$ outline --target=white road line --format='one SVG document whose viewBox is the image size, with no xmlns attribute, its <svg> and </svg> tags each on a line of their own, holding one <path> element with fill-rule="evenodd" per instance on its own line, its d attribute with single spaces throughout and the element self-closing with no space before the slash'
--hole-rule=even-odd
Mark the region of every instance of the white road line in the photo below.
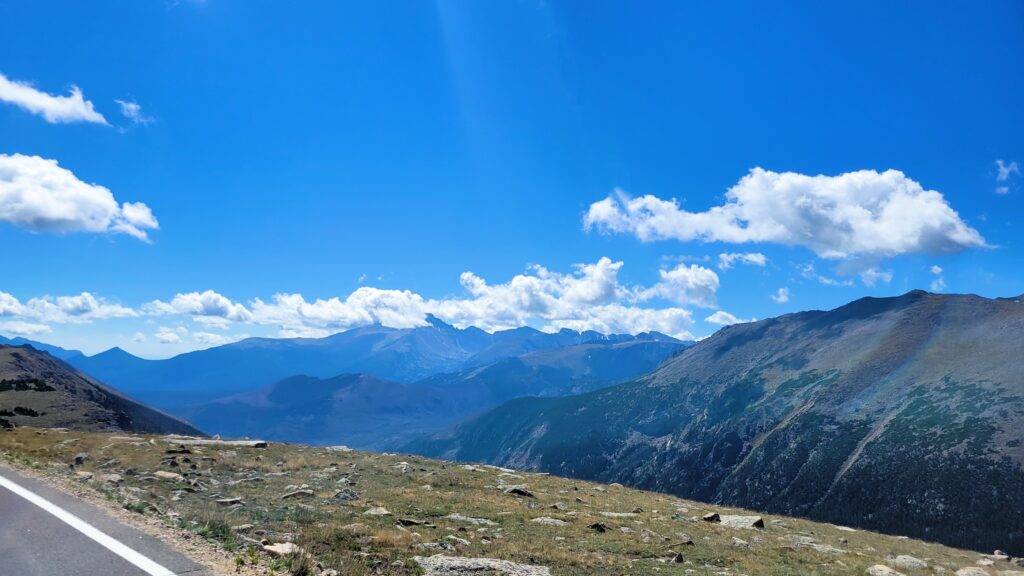
<svg viewBox="0 0 1024 576">
<path fill-rule="evenodd" d="M 175 576 L 174 572 L 160 565 L 99 530 L 73 514 L 50 502 L 44 498 L 0 475 L 0 487 L 5 488 L 18 495 L 46 511 L 148 574 L 152 576 Z"/>
</svg>

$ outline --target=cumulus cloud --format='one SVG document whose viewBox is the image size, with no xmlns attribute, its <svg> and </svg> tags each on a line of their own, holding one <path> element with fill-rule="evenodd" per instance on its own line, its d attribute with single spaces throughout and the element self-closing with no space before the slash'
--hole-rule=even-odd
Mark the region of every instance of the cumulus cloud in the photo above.
<svg viewBox="0 0 1024 576">
<path fill-rule="evenodd" d="M 223 326 L 224 322 L 239 321 L 248 321 L 251 317 L 251 313 L 244 305 L 233 302 L 226 297 L 212 290 L 201 292 L 178 293 L 170 302 L 156 300 L 146 304 L 143 308 L 147 313 L 155 315 L 179 314 L 195 316 L 200 322 Z"/>
<path fill-rule="evenodd" d="M 201 344 L 209 346 L 218 346 L 234 342 L 247 337 L 247 335 L 230 335 L 220 334 L 200 331 L 198 332 L 192 332 L 191 336 L 193 340 Z"/>
<path fill-rule="evenodd" d="M 80 89 L 76 86 L 72 86 L 68 95 L 64 96 L 57 96 L 42 91 L 25 82 L 12 80 L 0 72 L 0 101 L 14 105 L 26 111 L 43 117 L 47 122 L 57 123 L 87 122 L 107 125 L 107 121 L 100 113 L 96 111 L 91 101 L 85 100 Z"/>
<path fill-rule="evenodd" d="M 134 101 L 130 100 L 124 100 L 116 99 L 115 101 L 120 107 L 121 114 L 133 124 L 142 125 L 146 125 L 152 123 L 154 119 L 150 116 L 143 113 L 141 105 Z"/>
<path fill-rule="evenodd" d="M 666 200 L 650 195 L 632 197 L 620 190 L 590 206 L 584 217 L 584 229 L 610 233 L 631 234 L 643 241 L 667 240 L 738 243 L 765 242 L 807 247 L 820 257 L 831 259 L 858 257 L 884 258 L 902 254 L 950 252 L 987 245 L 981 234 L 966 224 L 939 191 L 928 190 L 896 169 L 883 172 L 864 170 L 832 176 L 810 176 L 791 172 L 779 173 L 755 167 L 726 193 L 726 202 L 702 212 L 682 210 L 677 200 Z"/>
<path fill-rule="evenodd" d="M 155 339 L 162 344 L 178 344 L 182 342 L 182 339 L 178 332 L 171 328 L 164 327 L 160 327 L 154 335 Z"/>
<path fill-rule="evenodd" d="M 942 274 L 943 270 L 940 266 L 936 265 L 932 265 L 934 266 L 931 266 L 930 270 L 932 274 L 937 275 Z"/>
<path fill-rule="evenodd" d="M 694 264 L 688 266 L 681 264 L 672 269 L 660 271 L 660 281 L 650 288 L 639 291 L 639 296 L 644 300 L 656 297 L 662 298 L 684 305 L 690 304 L 702 307 L 715 307 L 717 291 L 720 285 L 719 277 L 713 270 Z"/>
<path fill-rule="evenodd" d="M 142 332 L 136 332 L 132 338 L 133 342 L 140 343 L 141 343 L 145 342 L 147 338 L 146 337 Z"/>
<path fill-rule="evenodd" d="M 788 287 L 780 287 L 772 296 L 771 294 L 771 299 L 775 302 L 779 304 L 787 303 L 790 298 L 790 292 Z"/>
<path fill-rule="evenodd" d="M 763 267 L 767 264 L 767 258 L 764 254 L 758 253 L 721 253 L 718 258 L 718 266 L 720 270 L 727 270 L 733 267 L 734 263 L 739 262 L 739 263 Z"/>
<path fill-rule="evenodd" d="M 722 326 L 726 326 L 740 323 L 744 323 L 754 321 L 754 319 L 748 320 L 739 318 L 732 314 L 723 310 L 720 310 L 705 318 L 705 321 L 714 324 Z"/>
<path fill-rule="evenodd" d="M 59 166 L 57 161 L 34 156 L 0 154 L 0 220 L 33 232 L 67 233 L 80 232 L 105 233 L 123 233 L 148 242 L 147 230 L 156 230 L 160 226 L 148 206 L 142 203 L 118 203 L 110 190 L 102 186 L 81 181 L 70 171 Z"/>
<path fill-rule="evenodd" d="M 51 332 L 51 328 L 47 325 L 21 321 L 5 321 L 0 323 L 0 332 L 22 336 L 37 336 Z"/>
</svg>

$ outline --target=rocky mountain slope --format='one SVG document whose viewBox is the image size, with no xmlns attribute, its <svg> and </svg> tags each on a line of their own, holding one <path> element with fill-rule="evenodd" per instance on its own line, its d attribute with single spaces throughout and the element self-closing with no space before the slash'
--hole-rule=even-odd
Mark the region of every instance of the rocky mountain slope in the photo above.
<svg viewBox="0 0 1024 576">
<path fill-rule="evenodd" d="M 459 428 L 454 434 L 410 446 L 424 454 L 501 464 L 670 492 L 682 496 L 914 536 L 977 549 L 1002 547 L 1024 556 L 1024 389 L 1024 303 L 1019 299 L 990 299 L 969 295 L 937 295 L 916 291 L 897 298 L 865 298 L 831 311 L 805 312 L 726 328 L 667 361 L 655 372 L 635 382 L 569 398 L 514 400 Z"/>
<path fill-rule="evenodd" d="M 66 427 L 84 430 L 117 430 L 137 432 L 199 434 L 198 430 L 182 421 L 142 405 L 77 371 L 62 361 L 28 346 L 15 347 L 0 345 L 0 427 L 9 428 L 15 426 Z"/>
<path fill-rule="evenodd" d="M 675 341 L 649 340 L 630 340 L 618 342 L 602 341 L 563 347 L 542 349 L 452 374 L 437 375 L 412 384 L 387 381 L 365 374 L 345 375 L 324 379 L 308 376 L 293 376 L 264 388 L 181 409 L 178 413 L 208 432 L 230 437 L 257 436 L 274 440 L 320 444 L 344 444 L 365 449 L 391 449 L 419 436 L 437 432 L 467 417 L 513 398 L 525 396 L 559 396 L 619 383 L 648 372 L 686 345 Z"/>
<path fill-rule="evenodd" d="M 614 335 L 566 330 L 551 334 L 528 328 L 489 333 L 476 328 L 458 329 L 432 317 L 428 326 L 406 329 L 398 329 L 375 325 L 356 328 L 323 338 L 299 338 L 287 339 L 255 338 L 180 355 L 166 360 L 143 360 L 117 348 L 91 357 L 77 357 L 69 360 L 79 369 L 146 402 L 172 411 L 183 406 L 265 386 L 294 375 L 328 378 L 341 374 L 364 373 L 386 380 L 409 383 L 437 374 L 455 372 L 470 366 L 478 366 L 531 351 L 569 346 L 590 342 L 677 341 L 661 334 Z"/>
<path fill-rule="evenodd" d="M 1024 576 L 1024 561 L 1001 554 L 981 554 L 839 526 L 706 504 L 655 493 L 488 466 L 459 465 L 424 458 L 257 442 L 237 443 L 181 437 L 147 437 L 19 428 L 0 435 L 0 461 L 40 474 L 56 485 L 97 502 L 112 502 L 126 520 L 172 532 L 217 543 L 234 556 L 234 563 L 240 573 L 317 576 L 402 575 L 451 576 L 542 576 L 827 575 L 920 576 L 940 574 L 964 576 Z"/>
</svg>

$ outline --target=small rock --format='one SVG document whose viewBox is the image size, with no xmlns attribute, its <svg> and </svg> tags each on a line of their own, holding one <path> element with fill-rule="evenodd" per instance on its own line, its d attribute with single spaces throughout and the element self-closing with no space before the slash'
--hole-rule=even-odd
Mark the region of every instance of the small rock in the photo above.
<svg viewBox="0 0 1024 576">
<path fill-rule="evenodd" d="M 153 476 L 164 480 L 177 481 L 182 481 L 185 479 L 181 474 L 173 472 L 159 470 L 155 472 L 154 471 Z"/>
<path fill-rule="evenodd" d="M 463 522 L 476 525 L 492 526 L 496 526 L 497 522 L 487 519 L 470 517 L 457 513 L 452 513 L 444 518 L 458 522 Z"/>
<path fill-rule="evenodd" d="M 246 532 L 252 529 L 255 526 L 251 524 L 242 524 L 240 525 L 232 526 L 231 529 L 234 532 Z"/>
<path fill-rule="evenodd" d="M 530 520 L 533 523 L 552 526 L 565 526 L 569 524 L 569 523 L 563 520 L 558 519 L 549 517 L 538 517 Z"/>
<path fill-rule="evenodd" d="M 867 574 L 870 576 L 905 576 L 904 574 L 884 565 L 873 565 L 867 569 Z"/>
<path fill-rule="evenodd" d="M 719 514 L 713 512 L 704 515 L 701 517 L 703 521 L 710 522 L 720 522 L 721 518 Z"/>
<path fill-rule="evenodd" d="M 82 452 L 75 455 L 73 459 L 73 465 L 77 466 L 82 464 L 89 458 L 89 454 L 85 452 Z"/>
<path fill-rule="evenodd" d="M 531 491 L 527 490 L 524 485 L 512 485 L 514 486 L 509 486 L 504 489 L 504 493 L 519 496 L 530 498 L 535 498 L 535 495 Z"/>
<path fill-rule="evenodd" d="M 404 527 L 425 525 L 428 523 L 422 520 L 411 518 L 397 518 L 397 523 Z"/>
<path fill-rule="evenodd" d="M 386 508 L 379 506 L 368 509 L 362 513 L 365 515 L 372 516 L 387 516 L 391 514 Z"/>
<path fill-rule="evenodd" d="M 608 531 L 608 526 L 600 522 L 596 522 L 589 525 L 587 527 L 599 533 L 604 533 Z"/>
<path fill-rule="evenodd" d="M 296 544 L 289 542 L 281 543 L 267 544 L 263 546 L 263 550 L 273 557 L 283 556 L 297 553 L 301 550 Z"/>
<path fill-rule="evenodd" d="M 338 500 L 345 502 L 359 499 L 359 494 L 355 491 L 348 488 L 344 488 L 339 490 L 334 494 L 333 499 Z"/>
<path fill-rule="evenodd" d="M 216 499 L 216 504 L 223 506 L 229 506 L 242 503 L 242 499 L 239 497 L 230 497 L 226 498 Z"/>
<path fill-rule="evenodd" d="M 313 497 L 314 493 L 310 490 L 306 489 L 298 489 L 286 493 L 281 496 L 281 499 L 289 499 L 301 497 Z"/>
<path fill-rule="evenodd" d="M 890 559 L 889 562 L 894 567 L 908 570 L 921 569 L 927 568 L 927 563 L 915 557 L 908 555 L 899 555 Z"/>
<path fill-rule="evenodd" d="M 955 576 L 990 576 L 988 571 L 981 568 L 975 567 L 966 567 L 960 569 L 956 571 Z"/>
</svg>

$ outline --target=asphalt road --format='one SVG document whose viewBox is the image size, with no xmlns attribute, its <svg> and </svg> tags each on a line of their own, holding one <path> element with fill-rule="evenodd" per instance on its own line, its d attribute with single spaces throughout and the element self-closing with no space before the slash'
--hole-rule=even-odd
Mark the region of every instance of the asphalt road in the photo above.
<svg viewBox="0 0 1024 576">
<path fill-rule="evenodd" d="M 37 481 L 18 474 L 9 468 L 0 465 L 0 576 L 212 576 L 212 574 L 157 539 L 119 522 L 95 506 L 55 490 Z"/>
</svg>

